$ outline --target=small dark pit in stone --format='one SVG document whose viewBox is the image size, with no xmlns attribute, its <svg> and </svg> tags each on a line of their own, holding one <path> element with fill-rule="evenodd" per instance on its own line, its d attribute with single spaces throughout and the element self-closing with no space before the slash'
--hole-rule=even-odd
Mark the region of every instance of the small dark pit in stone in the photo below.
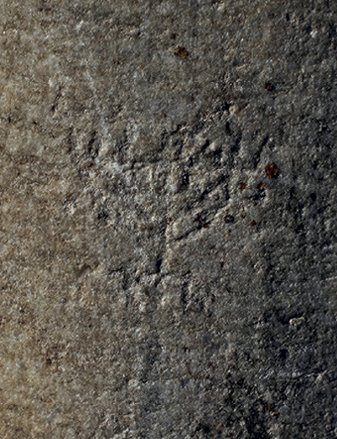
<svg viewBox="0 0 337 439">
<path fill-rule="evenodd" d="M 221 149 L 220 149 L 213 151 L 209 151 L 208 156 L 209 159 L 213 165 L 219 165 L 217 164 L 221 163 L 222 153 Z"/>
<path fill-rule="evenodd" d="M 233 223 L 234 221 L 234 216 L 229 214 L 227 216 L 226 214 L 224 221 L 225 219 L 225 223 L 230 224 L 228 223 Z"/>
<path fill-rule="evenodd" d="M 230 108 L 231 105 L 226 101 L 225 100 L 218 106 L 217 110 L 221 112 L 221 113 L 226 112 L 228 112 Z"/>
<path fill-rule="evenodd" d="M 241 192 L 245 190 L 247 187 L 247 183 L 243 182 L 240 182 L 239 185 L 239 189 Z"/>
<path fill-rule="evenodd" d="M 308 25 L 305 25 L 304 29 L 306 33 L 310 33 L 312 30 L 312 26 L 310 24 L 306 24 Z"/>
<path fill-rule="evenodd" d="M 210 434 L 211 432 L 211 427 L 207 424 L 200 423 L 197 427 L 196 431 L 199 431 L 206 435 Z"/>
<path fill-rule="evenodd" d="M 257 189 L 260 191 L 262 191 L 268 188 L 268 186 L 263 182 L 259 182 L 257 186 Z"/>
<path fill-rule="evenodd" d="M 180 382 L 182 388 L 185 388 L 188 383 L 188 379 L 181 379 Z"/>
<path fill-rule="evenodd" d="M 229 121 L 227 121 L 225 125 L 225 132 L 227 135 L 231 136 L 233 135 L 233 131 L 231 125 Z"/>
<path fill-rule="evenodd" d="M 180 187 L 180 189 L 186 189 L 188 187 L 190 179 L 189 177 L 189 173 L 186 171 L 184 171 L 181 176 Z"/>
<path fill-rule="evenodd" d="M 257 202 L 264 198 L 265 198 L 266 194 L 266 190 L 267 186 L 262 182 L 261 182 L 257 185 L 256 190 L 252 196 L 252 199 Z"/>
<path fill-rule="evenodd" d="M 107 210 L 105 208 L 101 208 L 98 213 L 97 215 L 97 219 L 101 221 L 104 221 L 108 219 L 109 218 L 109 214 Z"/>
<path fill-rule="evenodd" d="M 208 139 L 206 139 L 203 143 L 203 144 L 201 148 L 200 152 L 203 153 L 207 150 L 210 144 L 210 140 Z"/>
<path fill-rule="evenodd" d="M 265 166 L 265 173 L 269 179 L 276 179 L 280 174 L 280 170 L 278 166 L 275 163 L 271 162 Z"/>
<path fill-rule="evenodd" d="M 279 354 L 279 358 L 284 361 L 288 358 L 289 354 L 288 350 L 284 348 L 282 348 L 281 350 L 280 348 Z"/>
<path fill-rule="evenodd" d="M 295 233 L 301 235 L 299 234 L 303 234 L 305 229 L 304 226 L 304 224 L 302 223 L 298 224 L 294 227 L 294 229 Z"/>
<path fill-rule="evenodd" d="M 206 228 L 209 226 L 209 222 L 207 216 L 208 215 L 204 212 L 200 212 L 195 218 L 195 221 L 197 229 L 199 230 L 202 228 Z"/>
<path fill-rule="evenodd" d="M 175 49 L 174 53 L 175 55 L 176 56 L 181 59 L 187 59 L 189 55 L 189 53 L 185 47 L 179 46 Z"/>
<path fill-rule="evenodd" d="M 251 220 L 250 223 L 251 226 L 256 226 L 257 224 L 256 220 Z"/>
<path fill-rule="evenodd" d="M 52 8 L 51 10 L 51 7 L 46 6 L 42 6 L 38 8 L 39 13 L 40 12 L 44 12 L 47 13 L 51 12 Z"/>
<path fill-rule="evenodd" d="M 275 85 L 270 82 L 266 82 L 264 86 L 265 88 L 268 92 L 272 92 L 275 91 Z"/>
<path fill-rule="evenodd" d="M 162 264 L 162 259 L 161 257 L 157 257 L 155 261 L 155 273 L 160 273 Z"/>
<path fill-rule="evenodd" d="M 99 148 L 100 146 L 98 141 L 97 132 L 95 131 L 93 131 L 90 136 L 90 138 L 88 144 L 88 152 L 89 156 L 93 159 L 97 158 L 97 157 L 99 153 Z"/>
<path fill-rule="evenodd" d="M 313 203 L 315 202 L 317 198 L 317 194 L 315 193 L 311 193 L 309 196 L 312 203 Z"/>
</svg>

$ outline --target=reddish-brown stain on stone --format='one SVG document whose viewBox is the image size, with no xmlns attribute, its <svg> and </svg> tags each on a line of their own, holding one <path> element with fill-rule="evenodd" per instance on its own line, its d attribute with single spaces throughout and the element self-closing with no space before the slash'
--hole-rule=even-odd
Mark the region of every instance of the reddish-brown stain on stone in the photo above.
<svg viewBox="0 0 337 439">
<path fill-rule="evenodd" d="M 278 166 L 275 163 L 271 162 L 265 166 L 265 173 L 269 179 L 273 179 L 277 178 L 280 174 L 280 170 Z"/>
<path fill-rule="evenodd" d="M 185 47 L 179 46 L 175 49 L 174 53 L 175 55 L 176 56 L 181 59 L 187 59 L 189 55 L 189 53 Z"/>
<path fill-rule="evenodd" d="M 259 182 L 257 186 L 257 189 L 261 191 L 266 189 L 268 188 L 267 184 L 266 184 L 263 182 Z"/>
</svg>

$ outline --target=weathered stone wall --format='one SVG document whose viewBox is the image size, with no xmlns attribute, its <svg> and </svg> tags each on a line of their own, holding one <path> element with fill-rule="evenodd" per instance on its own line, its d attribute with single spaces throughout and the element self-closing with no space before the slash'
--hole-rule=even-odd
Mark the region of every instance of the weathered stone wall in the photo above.
<svg viewBox="0 0 337 439">
<path fill-rule="evenodd" d="M 337 2 L 325 0 L 192 0 L 0 0 L 0 158 L 0 234 L 1 276 L 0 349 L 0 438 L 5 439 L 219 438 L 258 439 L 328 439 L 337 437 L 336 404 L 336 289 L 337 285 L 336 222 L 336 105 Z"/>
</svg>

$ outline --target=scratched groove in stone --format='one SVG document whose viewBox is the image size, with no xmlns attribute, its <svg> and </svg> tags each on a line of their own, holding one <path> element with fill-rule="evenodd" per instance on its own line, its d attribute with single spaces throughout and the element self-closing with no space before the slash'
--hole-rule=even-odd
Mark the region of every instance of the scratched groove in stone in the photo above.
<svg viewBox="0 0 337 439">
<path fill-rule="evenodd" d="M 0 341 L 0 438 L 7 439 L 237 438 L 242 439 L 335 438 L 337 433 L 336 410 L 336 284 L 336 100 L 337 4 L 331 1 L 223 0 L 184 1 L 0 0 L 0 158 L 0 232 L 1 282 Z"/>
</svg>

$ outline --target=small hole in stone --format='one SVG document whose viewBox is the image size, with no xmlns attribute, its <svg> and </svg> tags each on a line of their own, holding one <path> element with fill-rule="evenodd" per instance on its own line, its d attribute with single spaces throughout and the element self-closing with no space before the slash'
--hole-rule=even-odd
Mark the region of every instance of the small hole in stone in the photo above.
<svg viewBox="0 0 337 439">
<path fill-rule="evenodd" d="M 178 46 L 175 50 L 174 52 L 175 56 L 176 56 L 181 59 L 187 59 L 189 55 L 189 53 L 185 47 Z"/>
<path fill-rule="evenodd" d="M 159 273 L 161 269 L 162 263 L 162 258 L 158 257 L 157 256 L 155 263 L 155 273 Z"/>
<path fill-rule="evenodd" d="M 268 81 L 267 83 L 266 81 L 264 88 L 265 86 L 265 88 L 268 92 L 272 92 L 275 91 L 275 85 Z"/>
<path fill-rule="evenodd" d="M 284 348 L 279 351 L 279 356 L 281 360 L 286 360 L 288 358 L 289 354 L 288 350 Z"/>
<path fill-rule="evenodd" d="M 97 219 L 101 221 L 104 221 L 108 219 L 109 217 L 109 213 L 105 208 L 101 208 L 98 212 L 97 215 Z"/>
</svg>

